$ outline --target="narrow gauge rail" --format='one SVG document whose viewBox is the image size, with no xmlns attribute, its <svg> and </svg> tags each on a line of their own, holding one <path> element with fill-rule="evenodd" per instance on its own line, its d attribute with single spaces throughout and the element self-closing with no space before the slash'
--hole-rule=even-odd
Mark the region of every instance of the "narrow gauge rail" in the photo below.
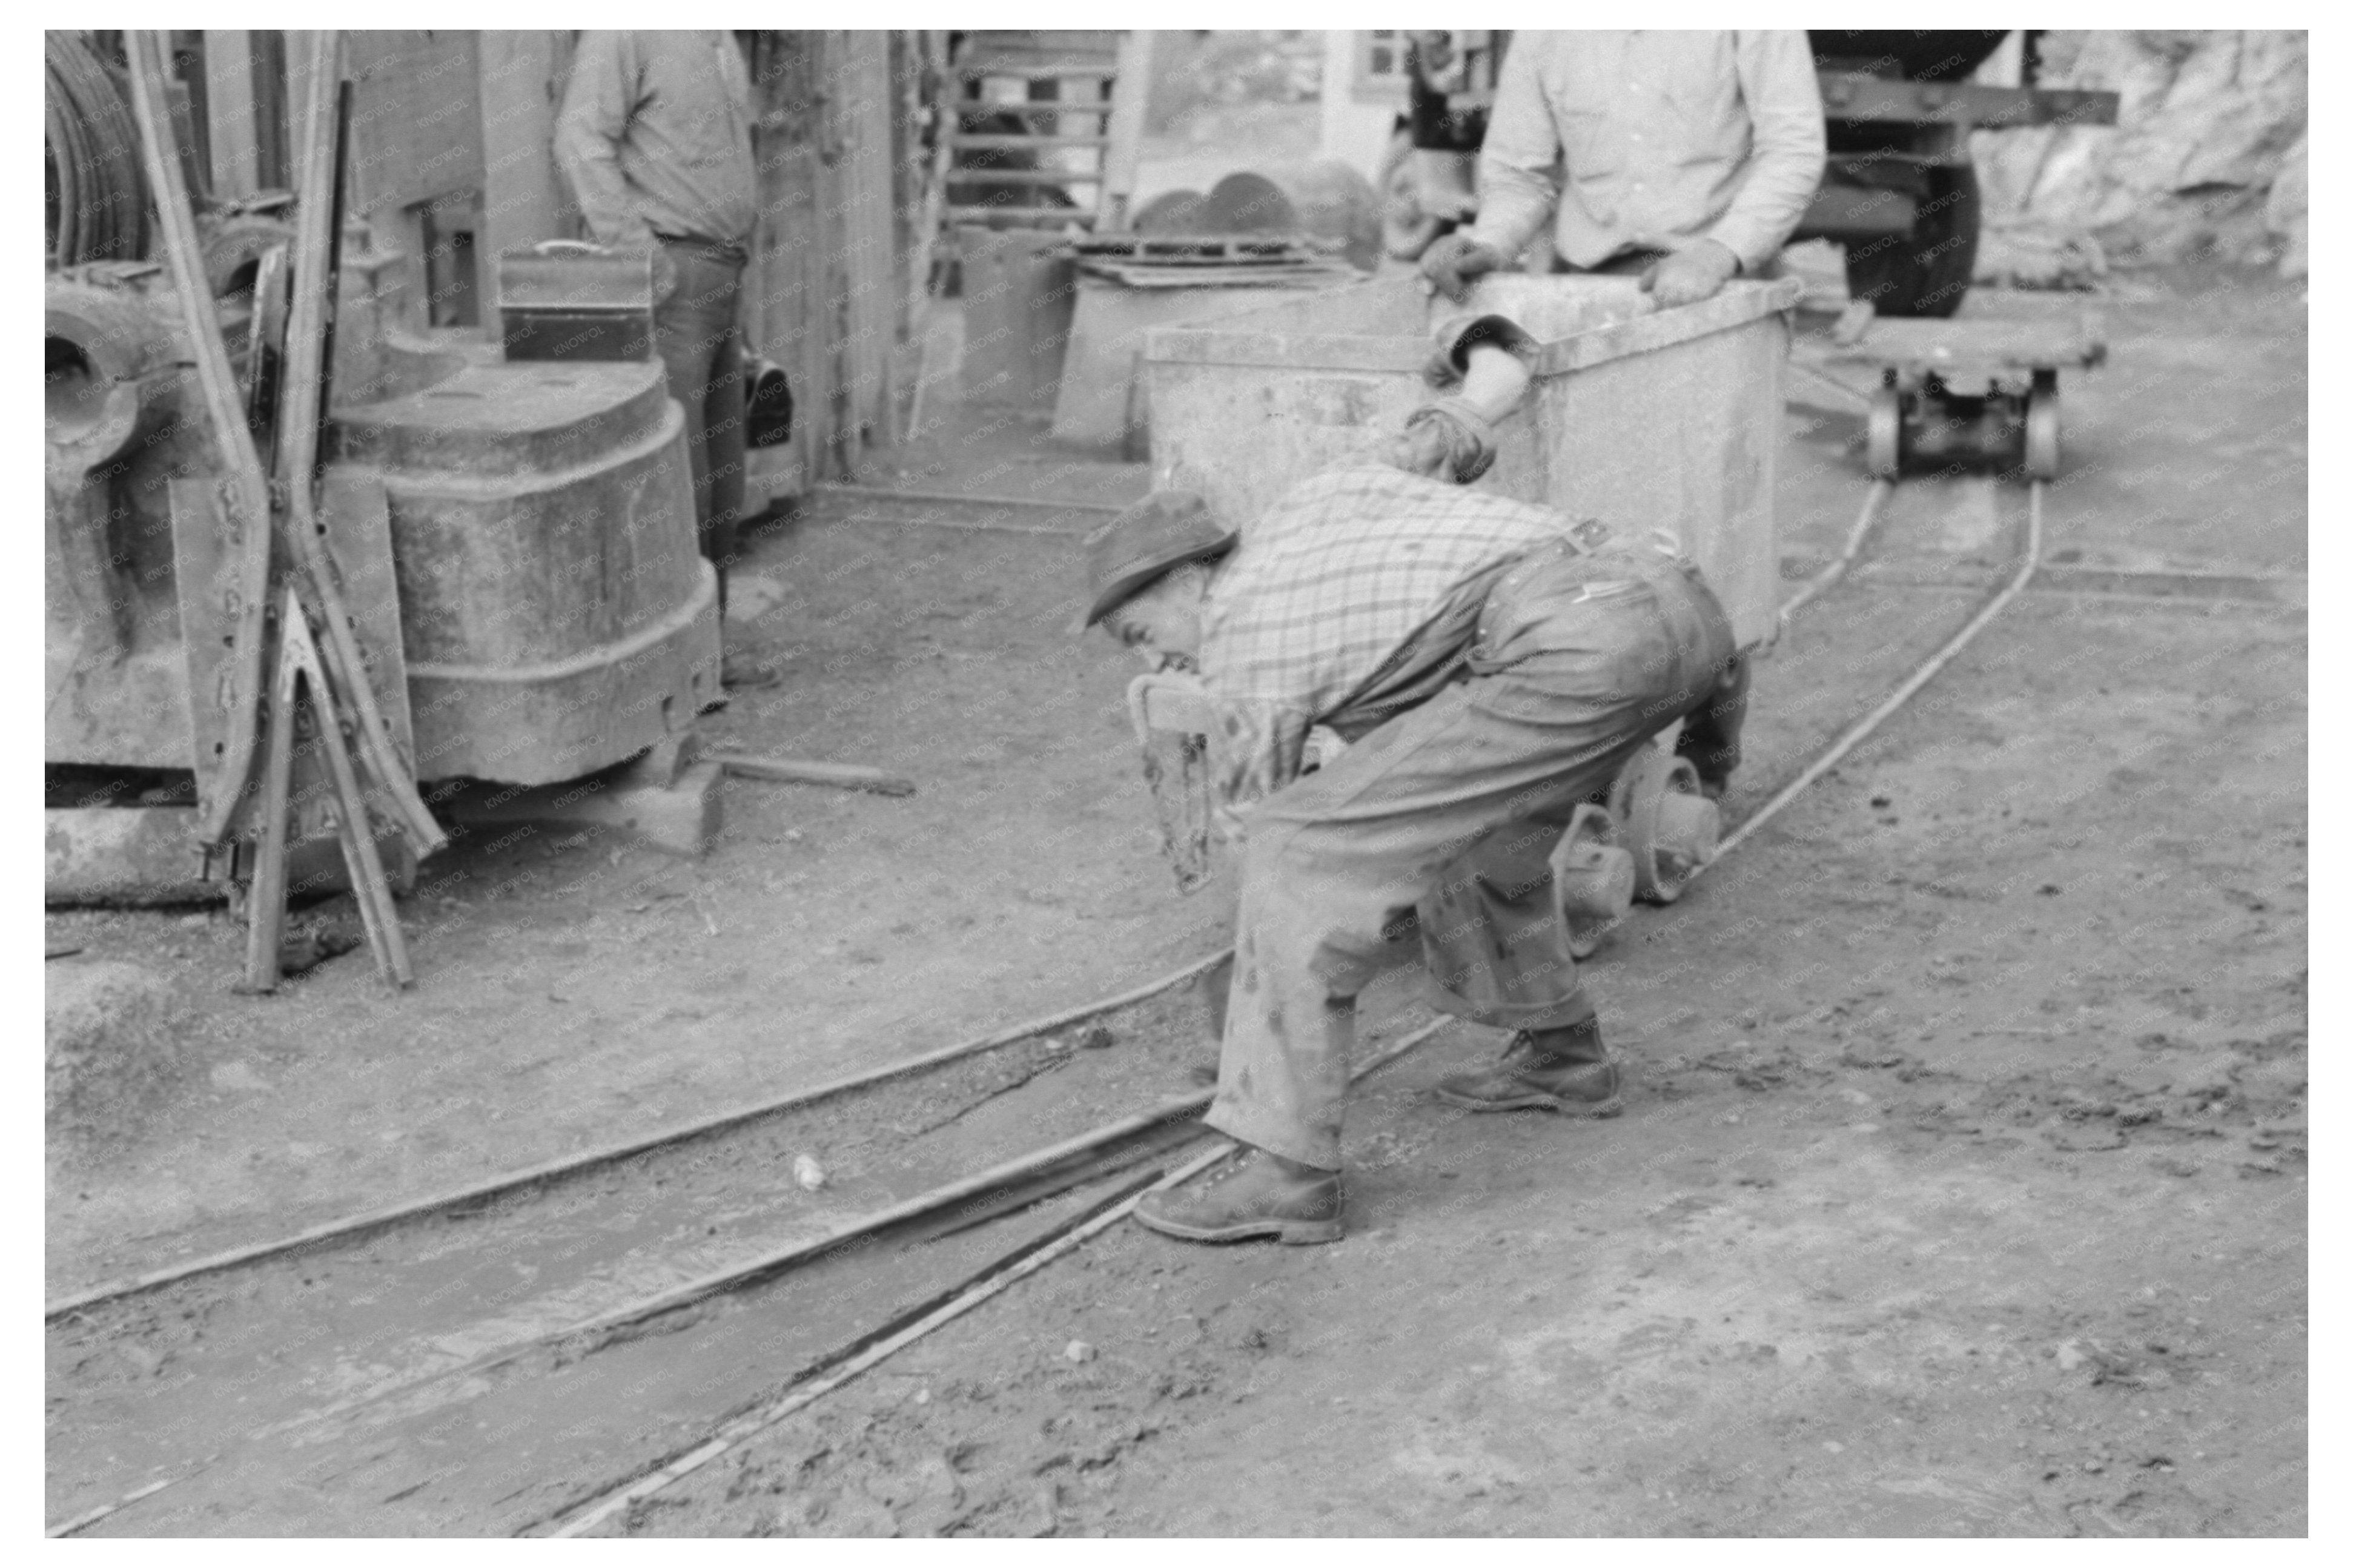
<svg viewBox="0 0 2353 1568">
<path fill-rule="evenodd" d="M 767 1286 L 806 1273 L 788 1346 L 762 1324 L 763 1367 L 794 1366 L 781 1388 L 733 1413 L 729 1437 L 650 1410 L 634 1446 L 653 1450 L 601 1491 L 543 1479 L 486 1501 L 509 1530 L 579 1531 L 606 1515 L 614 1498 L 646 1496 L 764 1423 L 761 1414 L 806 1403 L 911 1338 L 1081 1243 L 1194 1151 L 1207 1090 L 1175 1087 L 1203 1056 L 1188 994 L 1168 990 L 1214 957 L 1138 991 L 771 1107 L 757 1107 L 659 1138 L 148 1278 L 58 1305 L 50 1324 L 51 1407 L 52 1533 L 78 1532 L 135 1505 L 147 1528 L 250 1530 L 236 1501 L 282 1473 L 286 1449 L 380 1446 L 494 1394 L 528 1405 L 531 1381 L 612 1347 L 742 1336 L 749 1305 L 776 1306 Z M 1955 637 L 1725 837 L 1729 852 L 1896 711 L 2024 588 L 2040 563 L 2043 485 L 2032 485 L 2016 572 Z M 1150 1049 L 1092 1050 L 1050 1030 L 1111 1008 L 1114 1037 L 1155 1042 Z M 1391 1016 L 1368 1030 L 1366 1072 L 1437 1031 Z M 792 1155 L 832 1151 L 833 1182 L 804 1205 L 787 1184 Z M 1820 578 L 1844 574 L 1889 496 L 1885 482 L 1873 485 L 1846 548 Z M 223 1439 L 218 1420 L 220 1381 L 236 1382 L 242 1430 Z M 687 1405 L 740 1384 L 742 1363 L 728 1363 L 728 1379 L 686 1389 Z M 391 1492 L 385 1503 L 477 1467 L 467 1463 Z M 1793 596 L 1793 609 L 1831 585 L 1817 578 Z M 684 1429 L 697 1441 L 659 1447 Z"/>
</svg>

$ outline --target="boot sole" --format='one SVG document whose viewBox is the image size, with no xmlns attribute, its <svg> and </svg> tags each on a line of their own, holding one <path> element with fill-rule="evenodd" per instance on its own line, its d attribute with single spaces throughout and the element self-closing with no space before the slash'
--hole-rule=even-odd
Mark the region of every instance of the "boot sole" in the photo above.
<svg viewBox="0 0 2353 1568">
<path fill-rule="evenodd" d="M 1603 1101 L 1576 1101 L 1534 1089 L 1505 1099 L 1479 1099 L 1463 1095 L 1440 1086 L 1433 1089 L 1434 1095 L 1443 1102 L 1475 1111 L 1502 1111 L 1524 1109 L 1540 1109 L 1577 1119 L 1608 1119 L 1618 1115 L 1625 1109 L 1621 1096 L 1614 1094 Z"/>
<path fill-rule="evenodd" d="M 1339 1241 L 1345 1232 L 1342 1220 L 1252 1220 L 1218 1227 L 1194 1226 L 1149 1215 L 1140 1209 L 1131 1215 L 1136 1223 L 1154 1232 L 1177 1239 L 1205 1243 L 1223 1243 L 1271 1237 L 1283 1245 L 1313 1245 Z"/>
</svg>

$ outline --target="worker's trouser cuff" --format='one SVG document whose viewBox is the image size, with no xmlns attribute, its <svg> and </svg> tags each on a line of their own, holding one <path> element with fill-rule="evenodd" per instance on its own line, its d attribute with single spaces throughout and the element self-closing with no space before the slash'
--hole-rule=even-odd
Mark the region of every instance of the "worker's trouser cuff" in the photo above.
<svg viewBox="0 0 2353 1568">
<path fill-rule="evenodd" d="M 1234 1140 L 1316 1170 L 1336 1172 L 1343 1168 L 1338 1136 L 1323 1137 L 1272 1118 L 1261 1116 L 1219 1102 L 1204 1118 L 1205 1124 Z"/>
<path fill-rule="evenodd" d="M 1599 1017 L 1594 1005 L 1581 988 L 1564 999 L 1521 1005 L 1472 1002 L 1433 984 L 1429 987 L 1427 999 L 1435 1011 L 1486 1026 L 1515 1030 L 1547 1030 L 1571 1027 L 1595 1021 Z"/>
</svg>

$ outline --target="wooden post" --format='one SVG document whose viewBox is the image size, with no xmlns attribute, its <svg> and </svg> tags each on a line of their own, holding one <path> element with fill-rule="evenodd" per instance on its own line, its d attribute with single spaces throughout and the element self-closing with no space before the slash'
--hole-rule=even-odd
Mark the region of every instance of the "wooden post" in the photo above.
<svg viewBox="0 0 2353 1568">
<path fill-rule="evenodd" d="M 259 148 L 255 121 L 255 100 L 249 35 L 244 30 L 206 30 L 205 38 L 207 123 L 212 195 L 219 201 L 234 201 L 251 195 L 259 187 Z"/>
<path fill-rule="evenodd" d="M 497 258 L 504 250 L 559 237 L 559 205 L 552 144 L 558 90 L 555 38 L 546 30 L 484 30 L 479 40 L 479 101 L 484 163 L 481 233 L 475 250 L 486 284 L 495 285 Z M 481 321 L 493 340 L 501 334 L 493 286 L 482 288 L 480 298 Z"/>
<path fill-rule="evenodd" d="M 1127 229 L 1148 105 L 1155 32 L 1132 29 L 1121 36 L 1115 81 L 1112 85 L 1113 105 L 1105 132 L 1109 144 L 1104 153 L 1096 228 L 1107 233 Z"/>
<path fill-rule="evenodd" d="M 818 478 L 830 426 L 829 381 L 821 372 L 821 353 L 828 338 L 818 331 L 818 257 L 823 253 L 822 154 L 826 117 L 817 100 L 822 33 L 777 30 L 759 34 L 753 59 L 755 115 L 754 144 L 759 214 L 744 295 L 744 323 L 747 343 L 784 367 L 795 397 L 795 434 L 789 447 L 755 450 L 751 456 L 752 478 L 766 496 L 803 494 Z"/>
<path fill-rule="evenodd" d="M 301 165 L 304 151 L 301 122 L 304 108 L 310 101 L 312 50 L 311 30 L 288 30 L 283 34 L 287 77 L 283 105 L 288 158 L 290 188 L 300 190 L 305 175 Z"/>
<path fill-rule="evenodd" d="M 892 394 L 890 373 L 902 299 L 896 272 L 899 258 L 894 233 L 892 128 L 896 118 L 886 31 L 862 28 L 848 33 L 844 102 L 847 154 L 843 166 L 845 266 L 848 298 L 846 321 L 852 462 L 871 445 L 888 445 L 894 437 L 890 412 Z"/>
</svg>

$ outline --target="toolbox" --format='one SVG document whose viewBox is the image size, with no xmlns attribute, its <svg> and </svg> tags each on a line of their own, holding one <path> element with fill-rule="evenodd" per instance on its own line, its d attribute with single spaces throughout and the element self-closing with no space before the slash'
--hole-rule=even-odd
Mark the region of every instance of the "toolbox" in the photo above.
<svg viewBox="0 0 2353 1568">
<path fill-rule="evenodd" d="M 606 247 L 581 242 L 558 240 L 507 250 L 498 259 L 496 291 L 504 357 L 510 361 L 646 361 L 653 358 L 653 251 L 649 248 Z"/>
</svg>

